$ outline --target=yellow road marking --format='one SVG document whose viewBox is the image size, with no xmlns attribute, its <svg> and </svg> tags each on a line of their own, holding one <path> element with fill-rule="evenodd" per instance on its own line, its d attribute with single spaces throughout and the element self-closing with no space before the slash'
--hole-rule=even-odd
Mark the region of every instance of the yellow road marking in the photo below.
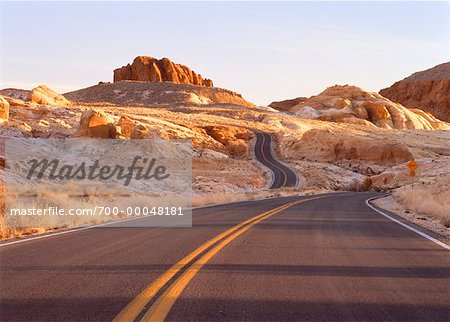
<svg viewBox="0 0 450 322">
<path fill-rule="evenodd" d="M 156 301 L 144 316 L 141 321 L 163 321 L 178 298 L 189 283 L 207 262 L 224 247 L 239 236 L 252 227 L 262 221 L 294 205 L 302 202 L 316 199 L 320 199 L 320 197 L 299 201 L 287 204 L 280 209 L 276 210 L 258 218 L 227 237 L 222 241 L 207 252 L 190 266 Z"/>
<path fill-rule="evenodd" d="M 135 298 L 115 317 L 114 321 L 132 321 L 136 318 L 155 294 L 174 276 L 191 261 L 205 250 L 223 238 L 246 225 L 260 218 L 285 207 L 294 203 L 293 202 L 286 204 L 270 210 L 259 215 L 253 217 L 227 230 L 205 243 L 172 266 L 163 274 L 159 277 L 146 288 Z"/>
</svg>

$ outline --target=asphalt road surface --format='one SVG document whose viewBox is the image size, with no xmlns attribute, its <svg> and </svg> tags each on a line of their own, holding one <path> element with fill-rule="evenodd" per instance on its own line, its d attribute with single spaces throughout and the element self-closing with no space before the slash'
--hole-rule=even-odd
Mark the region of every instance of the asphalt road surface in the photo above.
<svg viewBox="0 0 450 322">
<path fill-rule="evenodd" d="M 256 159 L 268 168 L 269 168 L 273 175 L 273 180 L 270 188 L 275 189 L 283 187 L 295 187 L 298 182 L 298 178 L 296 173 L 286 166 L 278 161 L 273 155 L 273 152 L 271 146 L 272 138 L 270 134 L 266 133 L 255 133 L 256 137 L 256 143 L 255 141 L 254 151 Z"/>
<path fill-rule="evenodd" d="M 338 193 L 334 194 L 252 201 L 195 209 L 191 228 L 96 228 L 0 246 L 0 312 L 2 321 L 106 321 L 115 320 L 222 321 L 238 320 L 243 321 L 321 321 L 325 320 L 342 321 L 449 321 L 450 258 L 448 250 L 370 209 L 364 202 L 375 193 Z"/>
</svg>

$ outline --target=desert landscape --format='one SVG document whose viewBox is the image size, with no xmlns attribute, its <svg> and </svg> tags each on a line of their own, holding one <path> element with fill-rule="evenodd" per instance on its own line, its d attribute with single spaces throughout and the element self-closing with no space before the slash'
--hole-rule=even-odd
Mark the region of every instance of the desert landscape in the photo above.
<svg viewBox="0 0 450 322">
<path fill-rule="evenodd" d="M 202 322 L 349 321 L 449 322 L 450 244 L 450 2 L 398 1 L 133 1 L 0 1 L 0 321 Z"/>
<path fill-rule="evenodd" d="M 158 59 L 147 56 L 138 56 L 129 64 L 113 70 L 113 82 L 102 82 L 87 88 L 61 94 L 44 85 L 31 89 L 7 88 L 0 90 L 1 114 L 0 136 L 6 138 L 59 138 L 145 139 L 150 138 L 171 139 L 191 139 L 194 148 L 193 171 L 193 206 L 206 204 L 332 191 L 381 191 L 391 193 L 388 197 L 378 200 L 377 204 L 415 223 L 433 230 L 449 239 L 450 233 L 450 80 L 450 62 L 414 74 L 377 93 L 351 85 L 332 85 L 317 95 L 274 102 L 267 106 L 258 106 L 246 100 L 245 96 L 228 89 L 214 87 L 212 80 L 203 77 L 186 66 L 172 62 L 169 58 Z M 299 179 L 296 187 L 268 190 L 272 174 L 256 160 L 253 152 L 256 131 L 272 134 L 275 154 L 280 161 L 295 171 Z M 0 220 L 1 239 L 48 231 L 59 227 L 37 227 L 24 229 L 8 227 Z M 411 178 L 407 165 L 412 159 L 418 163 L 417 175 Z"/>
</svg>

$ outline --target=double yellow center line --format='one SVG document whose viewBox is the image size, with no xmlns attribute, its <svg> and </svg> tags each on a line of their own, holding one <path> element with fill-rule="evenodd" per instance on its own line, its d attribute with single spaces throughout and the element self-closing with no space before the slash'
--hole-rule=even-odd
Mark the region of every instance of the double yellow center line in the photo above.
<svg viewBox="0 0 450 322">
<path fill-rule="evenodd" d="M 190 253 L 171 267 L 154 281 L 147 287 L 115 317 L 114 321 L 134 321 L 141 313 L 145 307 L 164 286 L 178 273 L 187 266 L 184 272 L 177 278 L 173 282 L 156 300 L 140 321 L 163 321 L 182 292 L 189 283 L 206 263 L 223 248 L 232 241 L 249 229 L 260 222 L 294 205 L 307 201 L 320 198 L 312 198 L 288 203 L 253 217 L 225 231 L 202 245 Z M 204 252 L 203 256 L 199 256 Z"/>
</svg>

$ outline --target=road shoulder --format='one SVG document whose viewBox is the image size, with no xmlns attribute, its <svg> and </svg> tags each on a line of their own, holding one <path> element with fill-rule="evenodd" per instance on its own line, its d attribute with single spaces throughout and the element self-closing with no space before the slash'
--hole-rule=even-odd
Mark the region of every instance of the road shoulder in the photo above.
<svg viewBox="0 0 450 322">
<path fill-rule="evenodd" d="M 380 210 L 409 225 L 426 233 L 450 246 L 450 228 L 445 227 L 442 223 L 435 219 L 422 214 L 419 214 L 411 211 L 407 211 L 391 194 L 371 201 L 371 204 Z"/>
</svg>

